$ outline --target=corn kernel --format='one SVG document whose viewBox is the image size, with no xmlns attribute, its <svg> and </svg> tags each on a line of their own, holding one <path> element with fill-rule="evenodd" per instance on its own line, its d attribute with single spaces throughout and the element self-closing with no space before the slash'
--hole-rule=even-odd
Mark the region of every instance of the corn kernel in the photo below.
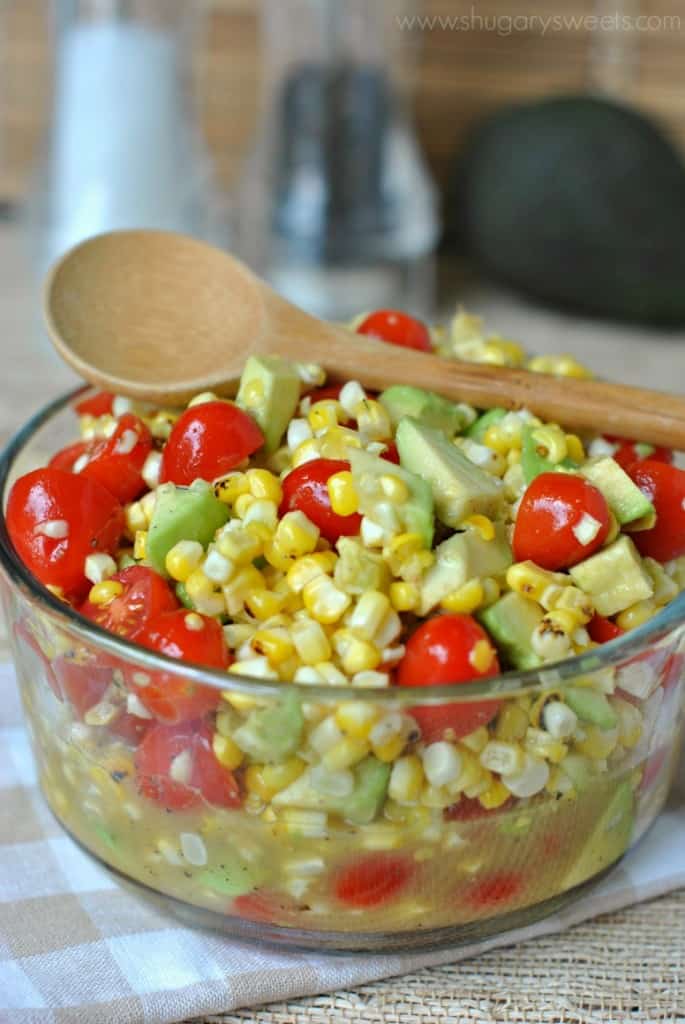
<svg viewBox="0 0 685 1024">
<path fill-rule="evenodd" d="M 215 593 L 215 587 L 213 583 L 204 573 L 201 568 L 197 568 L 184 580 L 185 588 L 189 598 L 194 601 L 198 598 L 206 597 Z"/>
<path fill-rule="evenodd" d="M 87 556 L 84 561 L 84 573 L 87 579 L 93 584 L 97 584 L 106 580 L 117 572 L 118 565 L 111 556 L 107 554 L 99 552 Z"/>
<path fill-rule="evenodd" d="M 351 603 L 351 598 L 337 587 L 328 576 L 318 575 L 304 586 L 302 594 L 305 607 L 312 617 L 322 624 L 331 624 L 339 620 Z"/>
<path fill-rule="evenodd" d="M 333 571 L 337 562 L 337 558 L 333 551 L 325 551 L 302 557 L 291 564 L 287 572 L 287 584 L 294 593 L 300 593 L 306 585 L 317 578 Z"/>
<path fill-rule="evenodd" d="M 319 439 L 315 438 L 311 438 L 302 442 L 292 453 L 292 467 L 296 468 L 309 461 L 320 458 L 322 453 Z"/>
<path fill-rule="evenodd" d="M 464 525 L 475 529 L 483 541 L 492 541 L 495 537 L 495 527 L 493 522 L 486 516 L 479 514 L 475 514 L 468 517 L 464 520 Z"/>
<path fill-rule="evenodd" d="M 331 655 L 331 647 L 327 636 L 319 622 L 307 616 L 294 621 L 291 627 L 291 636 L 299 657 L 305 665 L 315 665 L 320 662 L 327 662 Z"/>
<path fill-rule="evenodd" d="M 297 780 L 306 768 L 305 762 L 297 757 L 293 757 L 281 764 L 255 764 L 248 767 L 245 774 L 245 783 L 248 793 L 256 795 L 265 802 L 271 801 L 275 795 Z"/>
<path fill-rule="evenodd" d="M 280 505 L 282 498 L 282 487 L 278 478 L 272 473 L 267 470 L 252 468 L 246 472 L 245 477 L 251 494 L 258 499 L 265 499 L 272 502 L 276 505 Z"/>
<path fill-rule="evenodd" d="M 242 762 L 244 757 L 243 753 L 231 738 L 216 732 L 213 737 L 212 746 L 214 754 L 218 761 L 226 768 L 230 770 L 234 770 L 238 768 Z"/>
<path fill-rule="evenodd" d="M 511 439 L 506 434 L 498 425 L 492 425 L 486 431 L 483 437 L 483 443 L 488 447 L 501 454 L 506 456 L 512 445 Z"/>
<path fill-rule="evenodd" d="M 473 647 L 468 656 L 468 660 L 472 667 L 480 674 L 487 672 L 491 667 L 495 658 L 495 650 L 488 640 L 480 639 Z"/>
<path fill-rule="evenodd" d="M 271 664 L 278 665 L 288 660 L 294 652 L 294 646 L 285 629 L 261 629 L 256 632 L 252 638 L 251 644 L 256 653 L 266 656 Z"/>
<path fill-rule="evenodd" d="M 204 556 L 203 546 L 196 541 L 180 541 L 171 548 L 166 555 L 165 564 L 166 570 L 173 579 L 180 582 L 185 582 L 189 577 L 199 566 Z"/>
<path fill-rule="evenodd" d="M 278 614 L 282 609 L 285 603 L 285 596 L 268 590 L 257 590 L 249 594 L 244 601 L 251 614 L 260 621 L 265 621 Z"/>
<path fill-rule="evenodd" d="M 573 461 L 580 464 L 585 461 L 586 456 L 582 442 L 576 434 L 566 434 L 565 437 L 567 452 L 568 457 Z"/>
<path fill-rule="evenodd" d="M 332 771 L 337 771 L 352 767 L 357 764 L 369 754 L 369 743 L 365 739 L 347 735 L 323 754 L 322 762 L 326 768 Z"/>
<path fill-rule="evenodd" d="M 387 615 L 391 608 L 389 598 L 379 591 L 369 590 L 360 596 L 354 608 L 348 615 L 346 621 L 348 627 L 367 639 L 373 638 L 384 623 Z M 383 637 L 383 642 L 378 645 L 385 646 L 385 641 Z"/>
<path fill-rule="evenodd" d="M 140 501 L 135 501 L 126 506 L 125 511 L 125 522 L 127 534 L 133 539 L 139 530 L 146 530 L 149 524 Z"/>
<path fill-rule="evenodd" d="M 391 772 L 388 789 L 389 796 L 399 804 L 414 803 L 420 798 L 424 781 L 424 772 L 422 762 L 418 756 L 412 754 L 400 758 L 395 761 Z"/>
<path fill-rule="evenodd" d="M 355 638 L 340 656 L 342 668 L 348 675 L 352 676 L 358 673 L 375 669 L 381 663 L 381 653 L 375 645 L 363 639 Z"/>
<path fill-rule="evenodd" d="M 273 539 L 264 544 L 263 555 L 270 566 L 283 572 L 287 573 L 293 564 L 293 558 L 278 544 Z"/>
<path fill-rule="evenodd" d="M 499 584 L 493 577 L 485 577 L 480 580 L 483 590 L 482 607 L 487 607 L 496 601 L 500 595 L 501 589 Z"/>
<path fill-rule="evenodd" d="M 324 399 L 311 405 L 308 415 L 308 421 L 311 428 L 314 432 L 337 426 L 343 415 L 343 411 L 342 407 L 338 401 L 333 399 Z"/>
<path fill-rule="evenodd" d="M 584 724 L 583 728 L 584 738 L 575 740 L 575 749 L 580 753 L 594 760 L 602 760 L 610 756 L 617 745 L 619 736 L 618 728 L 601 731 L 597 726 Z"/>
<path fill-rule="evenodd" d="M 409 491 L 405 482 L 395 474 L 389 473 L 382 475 L 379 479 L 379 483 L 384 497 L 394 504 L 401 505 L 405 504 L 409 498 Z"/>
<path fill-rule="evenodd" d="M 591 378 L 593 374 L 569 355 L 559 355 L 557 356 L 541 356 L 531 359 L 528 363 L 527 367 L 530 371 L 549 374 L 562 377 Z"/>
<path fill-rule="evenodd" d="M 542 758 L 554 764 L 559 764 L 564 758 L 568 752 L 568 747 L 558 739 L 556 739 L 543 729 L 528 728 L 525 740 L 525 746 L 528 753 L 536 757 Z"/>
<path fill-rule="evenodd" d="M 523 769 L 524 759 L 522 750 L 515 744 L 494 740 L 490 740 L 480 753 L 480 761 L 482 766 L 490 771 L 500 774 L 510 774 L 517 773 Z"/>
<path fill-rule="evenodd" d="M 231 472 L 214 482 L 214 492 L 216 497 L 224 503 L 232 506 L 240 496 L 249 493 L 250 489 L 246 474 L 241 472 Z"/>
<path fill-rule="evenodd" d="M 263 543 L 256 530 L 258 524 L 252 523 L 248 526 L 241 526 L 228 530 L 224 529 L 217 535 L 216 547 L 223 556 L 231 561 L 235 566 L 242 566 L 249 565 L 253 560 L 261 555 L 263 550 Z M 271 532 L 267 529 L 267 540 L 271 540 Z"/>
<path fill-rule="evenodd" d="M 285 514 L 278 524 L 273 542 L 275 546 L 284 557 L 291 558 L 298 558 L 314 552 L 319 538 L 319 529 L 298 509 Z"/>
<path fill-rule="evenodd" d="M 407 742 L 406 736 L 400 734 L 379 743 L 372 743 L 372 752 L 379 760 L 388 763 L 395 761 L 403 752 Z"/>
<path fill-rule="evenodd" d="M 327 488 L 332 510 L 338 515 L 347 516 L 358 512 L 359 500 L 353 481 L 351 471 L 341 471 L 330 476 L 327 482 Z"/>
<path fill-rule="evenodd" d="M 462 586 L 443 597 L 440 603 L 442 608 L 453 613 L 470 614 L 482 605 L 484 597 L 484 589 L 479 579 L 472 579 Z"/>
<path fill-rule="evenodd" d="M 658 611 L 657 605 L 653 599 L 649 598 L 638 602 L 632 605 L 620 613 L 616 616 L 616 623 L 622 630 L 629 630 L 637 627 L 652 618 Z"/>
<path fill-rule="evenodd" d="M 557 425 L 547 424 L 533 429 L 531 436 L 538 453 L 555 465 L 561 462 L 567 455 L 566 435 Z"/>
<path fill-rule="evenodd" d="M 234 510 L 237 516 L 243 519 L 252 505 L 258 500 L 249 492 L 238 495 L 234 503 Z"/>
<path fill-rule="evenodd" d="M 553 585 L 562 587 L 571 583 L 569 577 L 560 573 L 556 573 L 540 568 L 531 561 L 523 561 L 510 566 L 506 574 L 506 582 L 510 589 L 532 600 L 539 601 L 547 589 Z"/>
<path fill-rule="evenodd" d="M 392 606 L 396 611 L 401 612 L 412 611 L 418 608 L 420 601 L 420 592 L 418 587 L 415 583 L 397 581 L 391 584 L 389 590 L 390 599 Z"/>
<path fill-rule="evenodd" d="M 321 457 L 332 459 L 347 459 L 349 448 L 361 448 L 361 437 L 356 431 L 339 426 L 327 429 L 320 437 L 320 451 Z"/>
<path fill-rule="evenodd" d="M 335 713 L 335 719 L 340 728 L 348 735 L 360 739 L 368 739 L 372 729 L 378 718 L 378 710 L 372 703 L 357 701 L 349 701 L 339 705 Z"/>
<path fill-rule="evenodd" d="M 475 753 L 480 754 L 490 739 L 487 729 L 483 726 L 480 727 L 461 739 L 462 744 Z"/>
<path fill-rule="evenodd" d="M 266 589 L 265 579 L 262 573 L 253 566 L 247 566 L 240 569 L 233 577 L 229 583 L 222 588 L 228 614 L 233 617 L 242 610 L 247 599 L 254 592 Z"/>
<path fill-rule="evenodd" d="M 124 587 L 120 582 L 112 580 L 106 580 L 94 585 L 90 590 L 88 599 L 93 605 L 103 606 L 108 604 L 121 595 L 124 591 Z"/>
<path fill-rule="evenodd" d="M 372 399 L 366 399 L 355 408 L 354 414 L 359 432 L 368 440 L 384 440 L 392 435 L 392 425 L 388 413 L 382 404 Z"/>
<path fill-rule="evenodd" d="M 505 785 L 498 779 L 493 779 L 488 788 L 481 793 L 478 797 L 479 801 L 484 808 L 488 810 L 493 810 L 505 804 L 509 799 L 511 794 Z"/>
</svg>

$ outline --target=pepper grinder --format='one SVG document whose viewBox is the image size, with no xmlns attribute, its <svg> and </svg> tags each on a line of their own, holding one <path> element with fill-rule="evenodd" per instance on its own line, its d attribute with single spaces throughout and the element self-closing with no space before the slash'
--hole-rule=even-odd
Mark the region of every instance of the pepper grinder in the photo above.
<svg viewBox="0 0 685 1024">
<path fill-rule="evenodd" d="M 238 206 L 238 247 L 243 258 L 289 299 L 325 319 L 346 319 L 365 309 L 399 306 L 429 316 L 433 291 L 433 254 L 438 234 L 435 190 L 419 149 L 396 79 L 402 58 L 398 28 L 389 16 L 390 5 L 358 0 L 262 0 L 265 102 L 262 123 L 241 184 Z"/>
</svg>

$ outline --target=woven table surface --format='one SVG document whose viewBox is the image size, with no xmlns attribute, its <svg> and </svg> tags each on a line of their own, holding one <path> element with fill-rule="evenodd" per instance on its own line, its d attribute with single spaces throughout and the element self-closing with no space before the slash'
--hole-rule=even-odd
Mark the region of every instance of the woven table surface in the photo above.
<svg viewBox="0 0 685 1024">
<path fill-rule="evenodd" d="M 427 969 L 355 989 L 202 1019 L 202 1024 L 249 1022 L 256 1024 L 326 1024 L 333 1021 L 369 1024 L 426 1024 L 437 1021 L 459 1024 L 615 1024 L 663 1022 L 685 1024 L 685 895 L 684 891 L 588 922 L 564 934 L 490 952 L 452 966 Z M 598 372 L 644 386 L 680 389 L 685 378 L 685 332 L 664 335 L 632 327 L 597 324 L 536 309 L 506 295 L 457 284 L 450 294 L 465 301 L 470 311 L 484 313 L 491 328 L 520 341 L 537 352 L 570 351 Z M 4 369 L 0 400 L 0 443 L 43 402 L 75 382 L 75 378 L 53 358 L 40 326 L 40 290 L 23 257 L 21 237 L 14 226 L 0 229 L 0 265 L 4 270 L 0 289 L 0 355 Z"/>
</svg>

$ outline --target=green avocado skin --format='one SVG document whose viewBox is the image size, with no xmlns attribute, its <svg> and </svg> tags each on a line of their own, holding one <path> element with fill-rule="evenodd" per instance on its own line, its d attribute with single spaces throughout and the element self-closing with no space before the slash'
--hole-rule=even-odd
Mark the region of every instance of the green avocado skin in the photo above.
<svg viewBox="0 0 685 1024">
<path fill-rule="evenodd" d="M 604 99 L 581 96 L 557 98 L 506 108 L 478 125 L 461 154 L 452 183 L 448 206 L 449 238 L 460 252 L 465 250 L 492 276 L 546 302 L 605 317 L 672 326 L 685 324 L 685 166 L 674 148 L 654 124 L 636 112 Z"/>
</svg>

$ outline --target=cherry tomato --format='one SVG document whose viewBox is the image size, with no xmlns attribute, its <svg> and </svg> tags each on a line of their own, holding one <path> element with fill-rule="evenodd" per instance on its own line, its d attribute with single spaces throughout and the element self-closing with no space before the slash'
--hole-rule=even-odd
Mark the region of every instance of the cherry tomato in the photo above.
<svg viewBox="0 0 685 1024">
<path fill-rule="evenodd" d="M 290 472 L 283 481 L 283 497 L 278 515 L 283 516 L 289 511 L 299 509 L 318 527 L 322 535 L 333 544 L 342 536 L 357 535 L 360 530 L 362 517 L 357 513 L 345 516 L 338 515 L 332 510 L 327 485 L 328 478 L 337 473 L 350 470 L 350 463 L 341 460 L 315 459 L 302 464 Z"/>
<path fill-rule="evenodd" d="M 152 447 L 152 437 L 148 428 L 137 416 L 127 413 L 118 420 L 114 433 L 108 438 L 93 442 L 87 451 L 88 461 L 80 473 L 83 477 L 96 480 L 109 490 L 118 500 L 125 504 L 136 499 L 147 489 L 141 474 L 144 464 Z"/>
<path fill-rule="evenodd" d="M 612 457 L 625 471 L 628 471 L 629 467 L 638 462 L 647 460 L 670 464 L 673 460 L 673 450 L 663 447 L 657 447 L 651 452 L 645 455 L 641 455 L 634 442 L 625 441 L 617 438 L 612 440 L 619 442 L 619 446 Z"/>
<path fill-rule="evenodd" d="M 381 458 L 394 464 L 399 465 L 400 461 L 399 453 L 396 445 L 394 441 L 388 442 L 388 444 L 384 452 L 381 453 Z"/>
<path fill-rule="evenodd" d="M 163 653 L 171 658 L 220 669 L 227 669 L 231 660 L 221 626 L 215 619 L 182 609 L 171 611 L 164 611 L 149 619 L 136 634 L 136 641 L 143 646 Z M 159 719 L 168 723 L 173 723 L 200 718 L 217 707 L 220 695 L 218 689 L 197 684 L 172 673 L 154 673 L 147 685 L 139 686 L 133 680 L 131 685 L 146 708 Z"/>
<path fill-rule="evenodd" d="M 516 561 L 531 560 L 541 567 L 550 570 L 558 570 L 572 566 L 590 556 L 601 547 L 609 531 L 610 515 L 606 501 L 598 489 L 581 477 L 569 474 L 551 472 L 539 474 L 531 483 L 523 495 L 514 527 L 513 550 Z"/>
<path fill-rule="evenodd" d="M 419 320 L 399 311 L 391 310 L 378 310 L 367 317 L 357 328 L 357 333 L 377 338 L 399 346 L 428 352 L 432 351 L 431 337 L 427 327 Z"/>
<path fill-rule="evenodd" d="M 496 653 L 486 632 L 470 615 L 444 614 L 422 623 L 407 642 L 405 654 L 398 667 L 397 682 L 399 686 L 424 686 L 467 682 L 496 675 L 500 670 Z M 455 739 L 465 736 L 487 723 L 496 715 L 500 705 L 498 701 L 481 701 L 470 703 L 418 706 L 410 709 L 410 713 L 420 727 L 425 743 L 440 740 L 449 729 Z M 485 667 L 478 668 L 482 657 Z"/>
<path fill-rule="evenodd" d="M 124 512 L 118 501 L 99 482 L 53 468 L 42 468 L 26 474 L 14 484 L 8 500 L 6 518 L 9 535 L 22 561 L 43 584 L 61 588 L 66 597 L 78 599 L 90 587 L 84 573 L 85 557 L 94 552 L 113 553 L 124 530 Z"/>
<path fill-rule="evenodd" d="M 343 386 L 342 384 L 332 384 L 317 388 L 308 393 L 307 397 L 310 399 L 312 404 L 324 400 L 338 400 Z"/>
<path fill-rule="evenodd" d="M 144 566 L 131 566 L 111 576 L 111 580 L 120 583 L 124 588 L 122 593 L 104 605 L 93 604 L 88 600 L 78 609 L 80 613 L 107 631 L 123 637 L 132 638 L 140 631 L 149 619 L 163 612 L 173 611 L 179 607 L 178 600 L 166 581 L 156 572 Z"/>
<path fill-rule="evenodd" d="M 211 481 L 233 469 L 263 445 L 265 439 L 255 421 L 235 405 L 227 402 L 213 401 L 191 407 L 184 412 L 173 427 L 163 453 L 160 477 L 160 482 L 171 482 L 181 485 L 188 485 L 199 478 Z"/>
<path fill-rule="evenodd" d="M 653 529 L 640 531 L 630 534 L 642 556 L 650 556 L 660 562 L 665 562 L 685 554 L 685 471 L 663 463 L 647 460 L 629 467 L 629 474 L 645 496 L 653 503 L 657 518 Z"/>
<path fill-rule="evenodd" d="M 54 676 L 57 680 L 61 694 L 71 705 L 76 715 L 80 719 L 92 708 L 101 702 L 112 681 L 112 666 L 106 659 L 90 657 L 82 660 L 60 656 L 53 663 Z"/>
<path fill-rule="evenodd" d="M 386 903 L 407 886 L 414 873 L 414 867 L 411 860 L 399 854 L 379 853 L 359 857 L 338 872 L 334 881 L 334 894 L 339 901 L 353 907 L 364 908 L 376 907 Z"/>
<path fill-rule="evenodd" d="M 123 711 L 107 726 L 109 732 L 115 735 L 126 743 L 133 747 L 137 747 L 153 724 L 151 720 Z"/>
<path fill-rule="evenodd" d="M 147 732 L 136 753 L 135 763 L 138 786 L 142 795 L 168 810 L 182 810 L 197 806 L 203 799 L 212 805 L 233 808 L 240 806 L 241 801 L 238 783 L 231 772 L 219 763 L 212 750 L 212 732 L 204 722 L 180 722 L 173 725 L 155 724 Z M 178 758 L 188 752 L 188 781 L 179 781 L 171 776 L 172 763 L 176 762 L 178 776 Z"/>
<path fill-rule="evenodd" d="M 284 920 L 291 916 L 296 907 L 292 898 L 284 894 L 279 894 L 268 890 L 258 889 L 251 892 L 242 894 L 233 900 L 231 909 L 236 915 L 250 920 L 268 924 Z"/>
<path fill-rule="evenodd" d="M 470 798 L 463 796 L 458 802 L 445 809 L 443 813 L 444 820 L 467 822 L 481 820 L 495 814 L 506 811 L 511 807 L 513 800 L 510 796 L 505 803 L 494 809 L 488 809 L 484 807 L 477 798 Z"/>
<path fill-rule="evenodd" d="M 83 455 L 89 452 L 92 446 L 92 442 L 87 442 L 83 441 L 72 444 L 57 452 L 49 461 L 48 467 L 59 469 L 66 472 L 73 472 L 75 463 Z"/>
<path fill-rule="evenodd" d="M 75 412 L 81 416 L 89 415 L 95 417 L 112 414 L 113 408 L 114 395 L 107 392 L 100 392 L 76 403 L 74 407 Z"/>
<path fill-rule="evenodd" d="M 623 635 L 625 631 L 609 619 L 608 619 L 596 613 L 586 627 L 591 638 L 594 642 L 602 644 Z"/>
<path fill-rule="evenodd" d="M 475 882 L 460 894 L 460 901 L 478 908 L 497 908 L 509 903 L 520 894 L 523 884 L 523 880 L 520 874 L 512 871 L 501 871 L 481 880 Z"/>
</svg>

